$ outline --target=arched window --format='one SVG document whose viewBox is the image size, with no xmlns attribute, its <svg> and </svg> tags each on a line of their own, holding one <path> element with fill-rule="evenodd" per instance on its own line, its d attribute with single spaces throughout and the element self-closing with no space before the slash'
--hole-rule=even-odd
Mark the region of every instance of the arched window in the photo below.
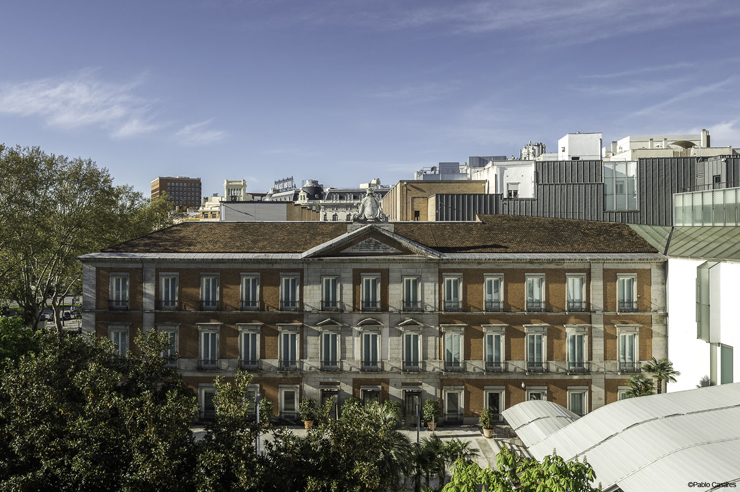
<svg viewBox="0 0 740 492">
<path fill-rule="evenodd" d="M 332 221 L 338 221 L 338 214 L 334 213 L 332 217 Z"/>
<path fill-rule="evenodd" d="M 351 215 L 352 214 L 348 213 L 346 215 L 346 221 L 351 221 Z"/>
</svg>

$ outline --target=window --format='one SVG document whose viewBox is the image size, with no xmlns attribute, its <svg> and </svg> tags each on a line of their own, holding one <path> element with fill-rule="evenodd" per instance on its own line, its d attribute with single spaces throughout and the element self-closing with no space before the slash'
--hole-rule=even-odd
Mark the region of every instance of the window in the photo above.
<svg viewBox="0 0 740 492">
<path fill-rule="evenodd" d="M 285 276 L 281 278 L 281 310 L 298 310 L 298 276 Z"/>
<path fill-rule="evenodd" d="M 712 185 L 712 189 L 721 189 L 721 175 L 714 175 L 713 178 Z"/>
<path fill-rule="evenodd" d="M 129 307 L 128 303 L 129 297 L 129 274 L 110 274 L 110 289 L 109 308 L 114 309 L 127 310 Z"/>
<path fill-rule="evenodd" d="M 640 371 L 639 364 L 636 356 L 637 354 L 637 333 L 631 332 L 620 333 L 618 338 L 619 362 L 619 372 L 625 373 L 638 372 Z"/>
<path fill-rule="evenodd" d="M 503 310 L 503 292 L 502 288 L 503 280 L 503 276 L 486 276 L 484 279 L 485 311 L 490 312 L 498 312 Z"/>
<path fill-rule="evenodd" d="M 454 277 L 444 277 L 443 289 L 444 291 L 444 311 L 460 311 L 462 307 L 461 304 L 461 278 L 459 275 Z"/>
<path fill-rule="evenodd" d="M 178 329 L 175 327 L 169 328 L 163 327 L 159 330 L 166 336 L 169 343 L 169 348 L 161 352 L 161 356 L 167 360 L 165 366 L 170 367 L 175 367 L 178 348 Z"/>
<path fill-rule="evenodd" d="M 519 184 L 520 183 L 509 183 L 507 186 L 507 198 L 511 199 L 514 198 L 518 198 Z"/>
<path fill-rule="evenodd" d="M 201 310 L 218 310 L 219 288 L 219 277 L 216 275 L 203 275 L 201 278 Z"/>
<path fill-rule="evenodd" d="M 338 221 L 338 214 L 334 213 L 332 216 L 332 221 Z"/>
<path fill-rule="evenodd" d="M 361 393 L 363 404 L 366 405 L 371 402 L 376 402 L 380 403 L 381 399 L 381 392 L 379 387 L 370 387 L 368 388 L 361 388 Z"/>
<path fill-rule="evenodd" d="M 380 293 L 380 287 L 379 276 L 375 275 L 376 276 L 362 276 L 361 293 L 361 309 L 364 311 L 375 311 L 380 310 L 380 305 L 379 301 Z"/>
<path fill-rule="evenodd" d="M 567 308 L 566 306 L 567 311 L 578 312 L 586 311 L 585 292 L 585 275 L 566 275 L 567 293 Z"/>
<path fill-rule="evenodd" d="M 241 306 L 242 310 L 259 310 L 259 275 L 242 275 L 241 280 Z"/>
<path fill-rule="evenodd" d="M 528 386 L 526 389 L 526 400 L 531 401 L 529 400 L 534 400 L 547 401 L 547 390 L 546 386 Z"/>
<path fill-rule="evenodd" d="M 419 221 L 420 219 L 420 211 L 418 210 L 414 210 L 413 220 L 415 221 Z"/>
<path fill-rule="evenodd" d="M 462 422 L 463 414 L 463 393 L 462 389 L 449 389 L 445 391 L 445 422 L 453 423 Z"/>
<path fill-rule="evenodd" d="M 568 345 L 567 349 L 568 367 L 568 372 L 587 372 L 588 368 L 585 359 L 587 334 L 584 333 L 572 332 L 567 334 Z"/>
<path fill-rule="evenodd" d="M 618 401 L 628 399 L 627 395 L 628 393 L 629 387 L 625 386 L 619 386 L 618 388 L 617 397 Z"/>
<path fill-rule="evenodd" d="M 178 309 L 178 276 L 175 274 L 160 274 L 160 304 L 159 309 L 164 310 L 174 310 Z"/>
<path fill-rule="evenodd" d="M 497 422 L 502 422 L 503 420 L 501 413 L 505 408 L 504 402 L 505 392 L 504 387 L 494 387 L 491 389 L 484 389 L 484 404 L 487 409 L 492 412 L 494 420 Z"/>
<path fill-rule="evenodd" d="M 299 333 L 296 331 L 287 332 L 283 331 L 280 335 L 280 353 L 279 368 L 282 370 L 298 370 L 298 343 Z"/>
<path fill-rule="evenodd" d="M 375 370 L 379 370 L 379 360 L 378 356 L 379 350 L 379 334 L 375 333 L 363 333 L 362 338 L 362 369 L 371 371 Z"/>
<path fill-rule="evenodd" d="M 636 275 L 630 275 L 628 276 L 618 276 L 617 284 L 618 296 L 618 312 L 636 312 L 638 308 L 635 289 L 636 285 Z"/>
<path fill-rule="evenodd" d="M 321 306 L 322 310 L 331 311 L 339 310 L 339 296 L 338 279 L 335 277 L 324 277 L 322 280 L 322 304 Z"/>
<path fill-rule="evenodd" d="M 421 310 L 420 293 L 420 282 L 418 277 L 405 277 L 403 280 L 403 311 L 417 311 Z"/>
<path fill-rule="evenodd" d="M 422 414 L 422 408 L 421 391 L 417 390 L 403 390 L 404 412 L 406 423 L 415 423 L 417 420 L 417 415 Z"/>
<path fill-rule="evenodd" d="M 486 371 L 493 372 L 503 372 L 504 369 L 503 364 L 503 339 L 504 335 L 501 333 L 485 333 L 485 361 Z"/>
<path fill-rule="evenodd" d="M 539 325 L 525 325 L 526 341 L 526 359 L 528 372 L 546 372 L 546 349 L 547 327 Z"/>
<path fill-rule="evenodd" d="M 322 369 L 326 369 L 331 370 L 338 369 L 339 337 L 337 333 L 325 333 L 327 332 L 321 334 L 321 361 Z"/>
<path fill-rule="evenodd" d="M 604 162 L 604 191 L 605 195 L 604 204 L 605 210 L 623 211 L 628 210 L 638 210 L 637 201 L 637 162 L 622 162 L 615 161 L 611 162 Z"/>
<path fill-rule="evenodd" d="M 545 280 L 544 275 L 530 275 L 526 277 L 526 311 L 544 311 L 545 306 L 544 293 L 544 282 Z"/>
<path fill-rule="evenodd" d="M 461 344 L 462 334 L 455 332 L 450 333 L 445 333 L 444 338 L 444 366 L 446 371 L 460 371 L 461 369 L 462 354 L 461 349 Z"/>
<path fill-rule="evenodd" d="M 239 331 L 239 342 L 240 358 L 239 365 L 242 369 L 253 370 L 259 369 L 260 339 L 260 328 L 261 324 L 256 323 L 252 324 L 237 324 Z"/>
<path fill-rule="evenodd" d="M 420 335 L 417 333 L 405 333 L 403 337 L 403 367 L 404 371 L 420 371 Z"/>
<path fill-rule="evenodd" d="M 279 386 L 279 394 L 280 414 L 281 418 L 288 420 L 296 420 L 298 417 L 298 402 L 299 388 L 296 386 Z"/>
<path fill-rule="evenodd" d="M 327 389 L 321 388 L 321 406 L 324 407 L 328 402 L 331 398 L 332 402 L 331 408 L 328 416 L 334 419 L 338 419 L 339 415 L 338 408 L 339 410 L 338 390 L 333 388 Z"/>
<path fill-rule="evenodd" d="M 587 401 L 588 387 L 568 387 L 568 409 L 572 412 L 579 416 L 584 416 L 587 412 Z"/>
<path fill-rule="evenodd" d="M 116 345 L 115 352 L 117 356 L 125 357 L 127 353 L 128 349 L 128 339 L 129 331 L 128 327 L 117 327 L 113 328 L 110 328 L 109 333 L 110 339 Z"/>
<path fill-rule="evenodd" d="M 720 344 L 720 384 L 728 384 L 733 383 L 733 347 L 725 344 Z"/>
<path fill-rule="evenodd" d="M 218 356 L 218 331 L 213 329 L 201 329 L 200 336 L 200 351 L 199 368 L 205 370 L 217 368 Z"/>
<path fill-rule="evenodd" d="M 216 390 L 211 386 L 206 387 L 199 387 L 200 415 L 201 419 L 210 420 L 214 419 L 216 416 L 216 406 L 214 400 Z"/>
</svg>

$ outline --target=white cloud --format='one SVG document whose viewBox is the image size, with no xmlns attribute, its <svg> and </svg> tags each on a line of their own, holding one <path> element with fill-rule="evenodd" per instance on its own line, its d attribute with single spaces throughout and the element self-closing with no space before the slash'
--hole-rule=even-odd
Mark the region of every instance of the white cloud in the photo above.
<svg viewBox="0 0 740 492">
<path fill-rule="evenodd" d="M 161 127 L 161 124 L 153 123 L 147 115 L 150 111 L 150 102 L 134 94 L 134 90 L 142 83 L 143 76 L 131 82 L 119 84 L 107 82 L 97 79 L 93 70 L 86 70 L 69 77 L 47 78 L 14 84 L 5 84 L 0 87 L 0 113 L 10 114 L 25 117 L 39 117 L 49 126 L 61 128 L 100 127 L 110 132 L 111 136 L 121 138 L 153 131 Z"/>
<path fill-rule="evenodd" d="M 696 86 L 660 103 L 648 107 L 634 113 L 630 116 L 640 116 L 649 115 L 657 111 L 681 101 L 701 96 L 705 94 L 715 92 L 725 87 L 735 80 L 731 77 L 713 84 L 707 85 Z"/>
<path fill-rule="evenodd" d="M 739 120 L 732 120 L 730 121 L 725 121 L 706 127 L 710 135 L 712 147 L 725 147 L 727 146 L 740 147 L 740 128 L 736 126 Z M 695 127 L 684 133 L 693 134 L 699 134 L 703 128 Z"/>
<path fill-rule="evenodd" d="M 589 79 L 608 79 L 626 77 L 632 77 L 649 73 L 682 69 L 691 68 L 695 66 L 695 64 L 686 62 L 682 62 L 673 64 L 647 67 L 622 71 L 601 74 L 583 75 L 582 78 Z"/>
<path fill-rule="evenodd" d="M 203 122 L 187 125 L 180 129 L 175 135 L 177 139 L 182 145 L 191 146 L 195 146 L 208 145 L 223 140 L 227 135 L 226 131 L 208 129 L 207 127 L 214 121 L 210 119 Z"/>
</svg>

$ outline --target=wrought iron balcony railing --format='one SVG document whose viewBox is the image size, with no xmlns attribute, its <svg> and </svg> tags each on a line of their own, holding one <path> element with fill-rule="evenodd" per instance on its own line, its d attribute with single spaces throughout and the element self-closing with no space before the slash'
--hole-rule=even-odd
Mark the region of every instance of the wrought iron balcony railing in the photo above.
<svg viewBox="0 0 740 492">
<path fill-rule="evenodd" d="M 324 311 L 339 311 L 340 309 L 340 305 L 338 301 L 334 300 L 335 301 L 322 301 L 321 304 L 321 310 Z"/>
<path fill-rule="evenodd" d="M 421 370 L 420 363 L 419 361 L 404 361 L 403 364 L 403 371 L 406 372 L 418 372 Z"/>
<path fill-rule="evenodd" d="M 503 361 L 486 361 L 485 368 L 486 372 L 501 373 L 506 371 L 506 363 Z"/>
<path fill-rule="evenodd" d="M 361 304 L 361 310 L 364 311 L 379 311 L 380 309 L 380 302 L 378 301 L 363 300 Z"/>
<path fill-rule="evenodd" d="M 219 301 L 217 300 L 201 300 L 200 303 L 200 310 L 204 311 L 207 310 L 218 310 L 219 305 Z"/>
<path fill-rule="evenodd" d="M 361 370 L 371 372 L 380 370 L 380 365 L 378 361 L 362 361 L 361 366 Z"/>
<path fill-rule="evenodd" d="M 545 303 L 543 301 L 539 300 L 527 300 L 526 303 L 526 311 L 531 312 L 537 312 L 544 311 L 545 307 Z"/>
<path fill-rule="evenodd" d="M 500 301 L 489 300 L 485 301 L 485 310 L 488 312 L 501 312 L 503 309 L 503 303 Z"/>
<path fill-rule="evenodd" d="M 298 310 L 298 301 L 281 300 L 280 303 L 280 309 L 284 311 L 293 311 Z"/>
<path fill-rule="evenodd" d="M 180 310 L 180 306 L 178 300 L 158 300 L 156 304 L 156 310 L 166 310 L 173 311 Z"/>
<path fill-rule="evenodd" d="M 207 359 L 199 358 L 197 362 L 198 362 L 198 368 L 201 370 L 215 370 L 218 368 L 217 365 L 218 359 Z"/>
<path fill-rule="evenodd" d="M 278 366 L 279 370 L 286 371 L 294 371 L 298 370 L 298 361 L 296 360 L 281 360 L 278 362 Z"/>
<path fill-rule="evenodd" d="M 543 373 L 548 372 L 547 362 L 537 361 L 527 361 L 527 372 L 536 373 Z"/>
<path fill-rule="evenodd" d="M 324 371 L 339 371 L 340 369 L 339 361 L 334 360 L 336 361 L 322 361 L 321 364 L 321 370 Z"/>
<path fill-rule="evenodd" d="M 444 310 L 450 312 L 458 312 L 462 311 L 462 303 L 458 300 L 453 300 L 449 301 L 444 301 Z"/>
<path fill-rule="evenodd" d="M 421 301 L 412 301 L 404 300 L 402 306 L 402 310 L 408 312 L 417 312 L 422 311 L 422 305 Z"/>
<path fill-rule="evenodd" d="M 244 370 L 253 371 L 260 369 L 260 360 L 251 360 L 239 359 L 238 363 L 240 368 Z"/>
<path fill-rule="evenodd" d="M 638 305 L 637 301 L 619 301 L 618 304 L 618 311 L 621 312 L 637 312 L 638 310 Z"/>
<path fill-rule="evenodd" d="M 585 312 L 588 310 L 586 301 L 568 300 L 567 303 L 567 310 L 573 312 Z"/>
<path fill-rule="evenodd" d="M 259 310 L 259 301 L 257 300 L 242 300 L 241 303 L 241 310 L 244 311 L 252 311 Z"/>
<path fill-rule="evenodd" d="M 567 361 L 567 371 L 570 373 L 590 373 L 590 366 L 589 362 L 581 361 Z"/>
<path fill-rule="evenodd" d="M 129 309 L 129 305 L 128 300 L 109 300 L 109 310 L 127 310 Z"/>
<path fill-rule="evenodd" d="M 619 361 L 619 373 L 637 373 L 641 372 L 640 362 L 627 362 Z"/>
<path fill-rule="evenodd" d="M 459 372 L 462 371 L 462 365 L 461 361 L 445 361 L 444 363 L 444 367 L 445 371 L 455 372 Z"/>
</svg>

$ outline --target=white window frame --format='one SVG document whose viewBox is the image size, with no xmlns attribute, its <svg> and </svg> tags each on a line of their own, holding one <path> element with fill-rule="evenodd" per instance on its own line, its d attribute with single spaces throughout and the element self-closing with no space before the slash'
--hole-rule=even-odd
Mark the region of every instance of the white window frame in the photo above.
<svg viewBox="0 0 740 492">
<path fill-rule="evenodd" d="M 260 369 L 261 331 L 262 323 L 237 323 L 238 335 L 239 361 L 240 367 L 247 369 Z M 254 360 L 254 364 L 248 364 L 249 360 L 244 356 L 248 355 L 245 353 L 244 334 L 255 335 L 255 349 L 256 359 Z"/>
<path fill-rule="evenodd" d="M 293 420 L 298 418 L 299 413 L 298 413 L 300 398 L 300 385 L 284 385 L 280 384 L 279 387 L 279 409 L 280 417 Z M 295 409 L 288 416 L 285 407 L 285 393 L 290 391 L 295 392 Z"/>
<path fill-rule="evenodd" d="M 338 329 L 325 329 L 320 332 L 320 362 L 322 369 L 339 369 L 341 366 L 342 357 L 341 336 Z M 336 338 L 336 360 L 334 361 L 326 360 L 325 355 L 326 350 L 327 336 Z"/>
<path fill-rule="evenodd" d="M 503 418 L 502 414 L 506 408 L 506 391 L 504 386 L 484 386 L 484 395 L 483 408 L 488 408 L 488 402 L 490 394 L 499 394 L 499 399 L 500 405 L 498 417 L 496 422 L 502 422 Z"/>
<path fill-rule="evenodd" d="M 566 331 L 566 363 L 568 371 L 578 371 L 582 368 L 575 367 L 571 369 L 571 355 L 570 351 L 571 337 L 576 336 L 583 336 L 583 342 L 582 346 L 583 358 L 582 362 L 583 364 L 583 371 L 587 373 L 589 362 L 589 329 L 590 325 L 565 325 Z M 577 363 L 580 361 L 572 361 Z"/>
<path fill-rule="evenodd" d="M 462 274 L 443 274 L 443 297 L 442 301 L 443 305 L 443 311 L 447 311 L 458 312 L 462 310 L 463 298 L 463 278 Z M 456 293 L 456 300 L 452 299 L 448 300 L 448 293 Z M 457 290 L 451 284 L 448 288 L 448 281 L 450 282 L 457 281 Z M 451 303 L 456 303 L 455 306 Z M 448 307 L 448 302 L 450 303 Z"/>
<path fill-rule="evenodd" d="M 566 311 L 573 311 L 577 312 L 586 310 L 586 274 L 566 274 Z M 570 279 L 580 279 L 582 282 L 580 297 L 581 295 L 581 308 L 577 308 L 572 310 L 570 307 L 570 302 L 577 302 L 577 299 L 571 299 Z"/>
<path fill-rule="evenodd" d="M 439 326 L 441 326 L 443 334 L 442 339 L 442 362 L 444 370 L 455 370 L 459 371 L 463 370 L 465 358 L 464 350 L 465 342 L 465 325 L 446 325 L 444 324 Z M 459 360 L 457 365 L 453 364 L 457 361 L 452 360 L 448 362 L 447 357 L 447 352 L 448 336 L 459 336 Z"/>
<path fill-rule="evenodd" d="M 421 329 L 415 329 L 413 330 L 404 330 L 402 333 L 402 362 L 404 370 L 421 370 L 421 367 L 423 358 L 422 353 L 423 347 Z M 416 361 L 410 360 L 407 359 L 407 351 L 409 351 L 409 345 L 415 345 L 407 340 L 407 336 L 417 337 L 416 344 L 417 354 L 418 356 Z M 411 353 L 413 356 L 413 349 Z"/>
<path fill-rule="evenodd" d="M 180 284 L 179 279 L 179 274 L 175 272 L 161 272 L 159 275 L 159 300 L 160 304 L 159 308 L 162 310 L 177 310 L 179 303 L 179 288 Z M 167 280 L 174 279 L 175 284 L 174 293 L 174 299 L 167 299 L 165 296 L 165 284 Z M 173 305 L 165 305 L 165 303 L 169 303 Z"/>
<path fill-rule="evenodd" d="M 164 333 L 170 333 L 174 335 L 172 347 L 166 352 L 173 351 L 172 355 L 173 359 L 165 363 L 166 367 L 177 367 L 177 362 L 179 350 L 179 324 L 163 323 L 156 326 L 157 330 Z M 163 357 L 171 357 L 163 351 L 161 355 Z"/>
<path fill-rule="evenodd" d="M 484 276 L 483 295 L 484 311 L 489 312 L 499 312 L 503 311 L 504 295 L 504 274 L 485 274 Z M 499 300 L 495 301 L 493 298 L 493 285 L 497 280 L 499 284 Z M 492 286 L 489 300 L 489 282 Z M 498 303 L 498 306 L 494 306 L 493 303 Z"/>
<path fill-rule="evenodd" d="M 616 284 L 617 288 L 617 296 L 616 294 L 617 301 L 616 312 L 636 312 L 639 308 L 638 304 L 637 291 L 637 276 L 636 272 L 631 274 L 617 274 L 617 280 Z M 624 300 L 620 300 L 620 281 L 624 280 L 631 280 L 632 284 L 632 303 L 634 303 L 635 307 L 634 309 L 620 309 L 620 303 L 624 303 L 628 302 Z"/>
<path fill-rule="evenodd" d="M 338 276 L 321 276 L 321 311 L 336 311 L 340 309 L 341 301 L 341 284 Z M 331 281 L 335 281 L 335 285 L 334 289 L 335 299 L 333 299 L 334 306 L 329 305 L 332 301 L 327 294 L 327 282 Z"/>
<path fill-rule="evenodd" d="M 126 324 L 127 325 L 116 324 L 118 325 L 110 325 L 108 328 L 108 336 L 111 341 L 115 344 L 116 348 L 116 354 L 121 357 L 126 357 L 127 353 L 130 349 L 130 325 Z M 125 333 L 126 337 L 126 344 L 125 349 L 122 349 L 116 339 L 121 333 Z"/>
<path fill-rule="evenodd" d="M 301 324 L 278 324 L 279 338 L 279 349 L 278 360 L 282 370 L 296 370 L 300 369 L 301 357 L 301 339 L 300 328 Z M 295 361 L 287 360 L 283 357 L 285 348 L 285 335 L 295 335 Z M 289 364 L 292 362 L 296 364 Z"/>
<path fill-rule="evenodd" d="M 421 278 L 418 276 L 404 276 L 402 279 L 402 298 L 401 303 L 402 311 L 421 311 L 422 307 Z M 407 295 L 415 289 L 411 288 L 407 289 L 407 280 L 409 283 L 415 281 L 416 283 L 416 287 L 415 291 L 416 301 L 410 300 Z"/>
<path fill-rule="evenodd" d="M 531 395 L 536 393 L 542 394 L 543 398 L 542 397 L 541 401 L 548 401 L 548 393 L 547 386 L 526 386 L 526 392 L 525 396 L 527 401 L 531 401 Z"/>
<path fill-rule="evenodd" d="M 540 273 L 536 274 L 525 274 L 525 311 L 545 311 L 546 303 L 546 277 L 544 273 Z M 540 302 L 540 305 L 539 309 L 535 306 L 530 306 L 529 289 L 530 281 L 533 281 L 537 279 L 541 280 L 540 299 L 538 300 L 534 298 L 534 287 L 533 292 L 532 303 Z"/>
<path fill-rule="evenodd" d="M 299 309 L 300 303 L 300 276 L 298 273 L 280 274 L 280 311 L 294 311 Z M 288 299 L 288 291 L 286 282 L 290 280 L 295 280 L 295 300 Z M 289 305 L 286 303 L 292 303 L 296 306 Z"/>
<path fill-rule="evenodd" d="M 588 386 L 568 386 L 567 388 L 568 410 L 573 412 L 580 416 L 584 416 L 589 413 L 589 409 Z M 572 406 L 571 396 L 575 394 L 583 394 L 583 414 L 578 414 L 571 408 Z"/>
<path fill-rule="evenodd" d="M 360 306 L 362 311 L 381 311 L 381 274 L 361 274 L 360 301 Z M 376 306 L 373 307 L 366 305 L 366 280 L 375 280 L 375 290 Z"/>
<path fill-rule="evenodd" d="M 109 276 L 109 302 L 114 309 L 120 309 L 125 310 L 129 309 L 130 297 L 130 273 L 112 272 Z M 115 286 L 116 282 L 125 279 L 126 284 L 125 289 L 117 288 Z"/>
<path fill-rule="evenodd" d="M 464 394 L 465 396 L 464 386 L 449 386 L 444 388 L 443 393 L 444 401 L 443 416 L 447 422 L 448 415 L 449 395 L 452 394 L 458 394 L 458 410 L 457 415 L 456 422 L 463 422 L 464 417 L 465 405 Z"/>
<path fill-rule="evenodd" d="M 198 355 L 199 365 L 201 368 L 214 369 L 218 367 L 218 363 L 220 359 L 220 323 L 210 323 L 206 324 L 198 324 Z M 213 359 L 206 359 L 204 356 L 204 337 L 208 334 L 213 334 L 216 333 L 215 342 L 216 340 L 215 352 L 216 358 L 214 364 L 203 362 L 206 360 L 210 361 Z"/>
<path fill-rule="evenodd" d="M 530 360 L 529 341 L 529 337 L 535 335 L 540 335 L 542 342 L 541 353 L 542 351 L 542 371 L 546 371 L 548 366 L 547 342 L 547 333 L 549 325 L 524 325 L 525 331 L 525 358 L 527 371 L 530 371 L 530 362 L 538 362 L 534 360 Z"/>
<path fill-rule="evenodd" d="M 382 389 L 380 385 L 362 385 L 360 389 L 360 398 L 364 405 L 365 403 L 365 396 L 366 398 L 365 392 L 377 392 L 378 396 L 378 402 L 382 404 Z"/>
<path fill-rule="evenodd" d="M 376 329 L 364 329 L 361 333 L 361 337 L 360 350 L 361 348 L 360 357 L 361 365 L 363 370 L 380 370 L 382 365 L 382 356 L 381 352 L 382 344 L 382 338 L 380 330 Z M 377 359 L 373 365 L 372 361 L 365 359 L 365 351 L 367 342 L 365 336 L 376 336 L 375 340 Z"/>
<path fill-rule="evenodd" d="M 240 294 L 241 310 L 260 310 L 260 286 L 261 282 L 260 275 L 256 273 L 242 273 L 240 277 Z M 256 279 L 256 286 L 253 286 L 253 294 L 252 298 L 247 298 L 247 291 L 246 286 L 248 281 L 252 281 Z M 248 302 L 251 305 L 247 305 Z"/>
<path fill-rule="evenodd" d="M 205 303 L 214 303 L 215 307 L 208 306 L 206 310 L 218 310 L 220 298 L 220 275 L 217 273 L 201 273 L 200 278 L 200 293 L 201 311 L 205 307 Z M 215 278 L 215 299 L 206 299 L 206 293 L 209 289 L 206 289 L 206 279 L 212 279 Z M 213 293 L 213 285 L 211 285 L 209 290 Z"/>
<path fill-rule="evenodd" d="M 484 364 L 487 371 L 497 372 L 501 372 L 505 371 L 506 367 L 505 347 L 506 331 L 507 325 L 482 325 L 484 335 L 483 340 Z M 489 354 L 488 339 L 489 335 L 493 337 L 498 336 L 500 337 L 499 342 L 500 360 L 495 362 L 495 351 L 489 362 Z M 498 362 L 497 367 L 494 365 L 489 365 L 489 363 L 494 363 Z"/>
<path fill-rule="evenodd" d="M 622 372 L 623 369 L 622 364 L 626 364 L 630 362 L 626 361 L 622 361 L 622 356 L 623 336 L 634 336 L 633 341 L 633 359 L 634 368 L 628 372 L 639 372 L 640 367 L 639 346 L 639 331 L 640 325 L 617 325 L 617 354 L 616 358 L 617 360 L 618 372 Z"/>
<path fill-rule="evenodd" d="M 627 399 L 626 395 L 629 390 L 629 386 L 619 386 L 617 392 L 617 401 L 621 401 Z"/>
</svg>

